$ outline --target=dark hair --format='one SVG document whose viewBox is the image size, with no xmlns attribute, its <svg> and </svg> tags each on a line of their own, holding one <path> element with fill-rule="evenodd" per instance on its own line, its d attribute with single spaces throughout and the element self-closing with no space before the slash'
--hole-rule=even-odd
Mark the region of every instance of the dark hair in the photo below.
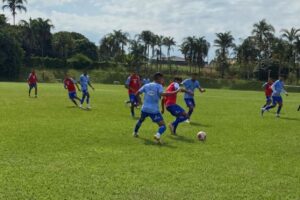
<svg viewBox="0 0 300 200">
<path fill-rule="evenodd" d="M 174 77 L 174 81 L 176 82 L 179 81 L 177 82 L 182 82 L 182 78 L 180 77 Z"/>
<path fill-rule="evenodd" d="M 154 74 L 153 79 L 155 81 L 156 81 L 163 77 L 163 74 L 158 72 Z"/>
</svg>

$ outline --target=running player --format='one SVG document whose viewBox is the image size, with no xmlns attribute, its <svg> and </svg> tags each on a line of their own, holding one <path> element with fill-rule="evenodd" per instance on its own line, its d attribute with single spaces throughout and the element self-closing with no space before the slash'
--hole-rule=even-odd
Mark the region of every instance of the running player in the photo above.
<svg viewBox="0 0 300 200">
<path fill-rule="evenodd" d="M 272 79 L 268 79 L 268 82 L 267 82 L 262 86 L 265 90 L 266 100 L 266 104 L 261 108 L 266 108 L 264 107 L 269 106 L 272 102 L 272 94 L 273 92 L 272 87 L 273 83 Z"/>
<path fill-rule="evenodd" d="M 38 81 L 37 76 L 35 72 L 35 70 L 31 70 L 33 71 L 29 74 L 27 81 L 29 86 L 29 98 L 31 95 L 31 91 L 34 87 L 35 91 L 35 98 L 37 98 L 37 91 L 38 93 L 37 83 Z"/>
<path fill-rule="evenodd" d="M 284 88 L 284 78 L 281 76 L 272 86 L 272 92 L 273 90 L 272 97 L 272 105 L 270 105 L 264 108 L 262 108 L 261 114 L 263 117 L 264 112 L 274 108 L 278 105 L 278 109 L 276 115 L 276 117 L 280 117 L 280 113 L 283 106 L 283 100 L 281 96 L 282 92 L 283 93 L 287 96 L 288 96 L 288 94 Z"/>
<path fill-rule="evenodd" d="M 133 135 L 134 137 L 138 137 L 138 132 L 139 130 L 146 118 L 150 117 L 151 118 L 153 122 L 158 124 L 159 128 L 157 132 L 154 137 L 155 140 L 159 143 L 161 143 L 161 135 L 165 132 L 166 128 L 166 127 L 162 114 L 160 113 L 159 106 L 159 102 L 161 97 L 163 96 L 167 96 L 175 94 L 179 92 L 179 90 L 171 92 L 164 92 L 163 86 L 162 85 L 164 81 L 163 75 L 160 73 L 156 73 L 153 78 L 154 82 L 144 85 L 137 93 L 138 96 L 144 93 L 144 103 L 142 107 L 141 114 L 141 116 L 136 125 L 134 131 Z"/>
<path fill-rule="evenodd" d="M 125 84 L 125 86 L 128 90 L 129 96 L 130 101 L 127 103 L 130 103 L 131 107 L 130 105 L 131 116 L 134 117 L 135 117 L 135 115 L 134 108 L 139 106 L 140 99 L 136 96 L 136 94 L 139 90 L 141 87 L 141 82 L 140 78 L 136 72 L 133 72 L 131 76 L 129 76 Z"/>
<path fill-rule="evenodd" d="M 94 87 L 91 85 L 89 76 L 88 75 L 86 71 L 80 76 L 80 82 L 82 94 L 82 98 L 80 103 L 80 107 L 81 109 L 86 97 L 87 109 L 91 109 L 90 102 L 90 95 L 88 89 L 88 87 L 91 87 L 94 91 Z"/>
<path fill-rule="evenodd" d="M 196 106 L 194 98 L 194 93 L 195 89 L 197 89 L 202 93 L 204 93 L 206 91 L 205 89 L 201 87 L 199 81 L 196 80 L 197 76 L 197 74 L 192 74 L 192 77 L 189 79 L 184 80 L 183 83 L 182 83 L 186 90 L 186 91 L 190 91 L 188 92 L 186 92 L 184 96 L 184 99 L 189 110 L 188 114 L 189 118 L 187 121 L 188 123 L 193 113 L 195 106 Z"/>
<path fill-rule="evenodd" d="M 162 101 L 162 113 L 164 113 L 164 108 L 166 105 L 166 108 L 176 119 L 173 123 L 169 124 L 169 127 L 172 135 L 176 135 L 176 131 L 179 124 L 187 120 L 189 116 L 188 115 L 183 108 L 176 104 L 177 98 L 177 93 L 174 94 L 169 96 L 164 97 Z M 173 82 L 167 87 L 166 91 L 170 93 L 173 92 L 180 90 L 182 92 L 190 93 L 192 95 L 193 93 L 184 89 L 181 89 L 179 84 L 182 82 L 182 79 L 178 77 L 175 77 Z"/>
<path fill-rule="evenodd" d="M 79 103 L 81 101 L 81 99 L 77 97 L 76 89 L 77 87 L 78 91 L 81 91 L 77 83 L 73 78 L 68 75 L 66 75 L 64 81 L 64 88 L 68 90 L 69 94 L 69 97 L 72 102 L 77 106 L 78 106 L 77 102 L 74 100 L 78 100 Z"/>
</svg>

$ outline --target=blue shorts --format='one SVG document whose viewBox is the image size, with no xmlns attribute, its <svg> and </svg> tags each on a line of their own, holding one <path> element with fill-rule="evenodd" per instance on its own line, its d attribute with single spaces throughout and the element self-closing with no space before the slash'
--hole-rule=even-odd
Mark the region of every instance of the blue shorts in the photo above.
<svg viewBox="0 0 300 200">
<path fill-rule="evenodd" d="M 129 94 L 129 98 L 131 103 L 135 105 L 139 104 L 138 103 L 138 99 L 136 95 L 134 94 Z"/>
<path fill-rule="evenodd" d="M 185 100 L 187 107 L 191 108 L 189 107 L 195 107 L 196 106 L 195 103 L 194 99 L 190 98 L 189 99 L 185 99 Z"/>
<path fill-rule="evenodd" d="M 173 116 L 177 117 L 181 115 L 186 111 L 178 105 L 176 104 L 173 105 L 169 106 L 168 105 L 167 109 Z"/>
<path fill-rule="evenodd" d="M 266 101 L 268 102 L 272 102 L 272 100 L 271 96 L 266 96 Z"/>
<path fill-rule="evenodd" d="M 144 120 L 148 117 L 149 117 L 151 118 L 153 122 L 158 123 L 162 121 L 163 121 L 163 115 L 162 117 L 161 113 L 154 114 L 150 113 L 147 113 L 142 111 L 141 114 L 141 119 Z"/>
<path fill-rule="evenodd" d="M 37 88 L 37 84 L 35 83 L 31 83 L 33 84 L 29 84 L 30 89 L 35 88 Z"/>
<path fill-rule="evenodd" d="M 75 99 L 77 97 L 77 93 L 75 92 L 69 92 L 69 98 L 71 99 Z"/>
<path fill-rule="evenodd" d="M 273 101 L 273 105 L 279 104 L 283 103 L 283 100 L 281 96 L 273 96 L 272 99 Z"/>
</svg>

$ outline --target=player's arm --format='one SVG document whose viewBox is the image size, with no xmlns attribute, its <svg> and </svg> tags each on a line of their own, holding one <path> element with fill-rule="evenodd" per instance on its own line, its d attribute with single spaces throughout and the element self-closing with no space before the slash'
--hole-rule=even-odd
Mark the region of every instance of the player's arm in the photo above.
<svg viewBox="0 0 300 200">
<path fill-rule="evenodd" d="M 77 82 L 75 82 L 75 85 L 78 90 L 78 91 L 82 91 L 81 90 Z"/>
<path fill-rule="evenodd" d="M 188 90 L 184 88 L 180 88 L 180 92 L 186 93 L 192 96 L 194 96 L 194 93 L 193 92 Z"/>
<path fill-rule="evenodd" d="M 178 89 L 178 90 L 170 92 L 162 92 L 161 95 L 163 97 L 170 96 L 178 93 L 179 91 L 180 93 L 180 89 Z"/>
<path fill-rule="evenodd" d="M 206 89 L 205 89 L 200 86 L 198 88 L 201 93 L 207 92 L 206 91 Z"/>
<path fill-rule="evenodd" d="M 162 98 L 161 103 L 161 113 L 164 114 L 165 110 L 165 98 Z"/>
<path fill-rule="evenodd" d="M 94 91 L 95 89 L 90 82 L 89 80 L 88 84 Z"/>
<path fill-rule="evenodd" d="M 284 85 L 282 91 L 286 96 L 289 96 L 288 91 L 287 93 L 286 89 Z"/>
</svg>

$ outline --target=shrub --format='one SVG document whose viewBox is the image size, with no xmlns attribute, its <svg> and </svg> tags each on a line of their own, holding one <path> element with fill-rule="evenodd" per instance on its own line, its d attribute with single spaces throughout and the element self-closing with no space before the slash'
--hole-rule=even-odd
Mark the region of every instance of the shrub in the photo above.
<svg viewBox="0 0 300 200">
<path fill-rule="evenodd" d="M 91 59 L 86 56 L 82 54 L 77 54 L 71 57 L 72 58 L 67 59 L 67 64 L 69 68 L 80 69 L 90 68 L 92 66 L 93 62 Z"/>
</svg>

